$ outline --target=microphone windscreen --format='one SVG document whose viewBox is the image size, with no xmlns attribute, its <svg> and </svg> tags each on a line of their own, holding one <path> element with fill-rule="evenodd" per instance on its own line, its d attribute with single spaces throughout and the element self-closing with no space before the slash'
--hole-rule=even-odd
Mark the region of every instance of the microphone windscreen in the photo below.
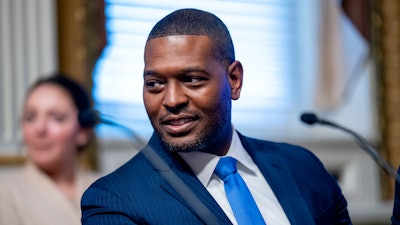
<svg viewBox="0 0 400 225">
<path fill-rule="evenodd" d="M 303 113 L 301 116 L 301 120 L 305 123 L 311 125 L 317 122 L 318 122 L 318 120 L 317 116 L 313 113 Z"/>
<path fill-rule="evenodd" d="M 91 109 L 89 109 L 79 113 L 78 118 L 80 123 L 82 127 L 93 127 L 99 123 L 101 121 L 99 113 L 95 110 Z"/>
</svg>

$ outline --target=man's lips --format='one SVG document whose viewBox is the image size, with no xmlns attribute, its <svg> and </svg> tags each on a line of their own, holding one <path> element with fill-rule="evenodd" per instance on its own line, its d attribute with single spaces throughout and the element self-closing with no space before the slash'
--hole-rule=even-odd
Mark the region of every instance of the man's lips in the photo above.
<svg viewBox="0 0 400 225">
<path fill-rule="evenodd" d="M 172 116 L 168 116 L 162 120 L 162 124 L 165 130 L 169 133 L 175 135 L 185 133 L 189 131 L 194 127 L 199 118 L 198 116 L 188 115 L 170 115 Z"/>
</svg>

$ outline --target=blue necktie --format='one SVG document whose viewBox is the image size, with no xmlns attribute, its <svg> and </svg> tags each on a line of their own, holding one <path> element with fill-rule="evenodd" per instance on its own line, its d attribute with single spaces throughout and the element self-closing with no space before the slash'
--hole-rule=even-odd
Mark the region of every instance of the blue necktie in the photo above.
<svg viewBox="0 0 400 225">
<path fill-rule="evenodd" d="M 219 160 L 214 172 L 217 176 L 224 181 L 224 186 L 226 194 L 236 219 L 239 225 L 251 225 L 266 224 L 263 219 L 261 214 L 255 202 L 253 197 L 241 176 L 237 171 L 236 166 L 237 162 L 235 158 L 229 157 L 224 157 Z"/>
</svg>

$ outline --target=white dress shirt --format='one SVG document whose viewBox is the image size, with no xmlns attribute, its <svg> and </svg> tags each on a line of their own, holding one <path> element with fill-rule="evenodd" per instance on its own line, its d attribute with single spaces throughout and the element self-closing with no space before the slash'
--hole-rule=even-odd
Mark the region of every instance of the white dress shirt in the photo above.
<svg viewBox="0 0 400 225">
<path fill-rule="evenodd" d="M 242 144 L 236 131 L 234 130 L 230 148 L 226 156 L 234 157 L 238 161 L 237 168 L 239 173 L 247 185 L 254 198 L 259 209 L 267 225 L 288 225 L 290 223 L 283 209 L 269 185 L 258 168 L 242 145 Z M 224 190 L 224 182 L 214 174 L 214 170 L 218 162 L 220 157 L 212 154 L 201 152 L 189 152 L 185 153 L 178 153 L 187 163 L 202 183 L 214 198 L 234 225 L 238 224 L 237 223 Z"/>
</svg>

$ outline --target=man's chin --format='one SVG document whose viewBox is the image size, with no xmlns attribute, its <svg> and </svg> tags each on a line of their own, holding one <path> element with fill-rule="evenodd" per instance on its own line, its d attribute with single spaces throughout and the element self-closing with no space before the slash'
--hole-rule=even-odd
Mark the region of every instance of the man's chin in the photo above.
<svg viewBox="0 0 400 225">
<path fill-rule="evenodd" d="M 204 151 L 207 147 L 211 140 L 213 140 L 213 136 L 207 134 L 204 130 L 200 131 L 191 130 L 191 132 L 176 134 L 167 133 L 165 130 L 158 130 L 162 132 L 158 133 L 162 141 L 169 151 L 174 152 L 189 152 Z"/>
<path fill-rule="evenodd" d="M 165 144 L 169 151 L 174 152 L 194 152 L 199 150 L 198 146 L 196 144 L 190 143 L 178 143 L 180 144 L 172 143 L 165 143 Z"/>
<path fill-rule="evenodd" d="M 164 143 L 168 150 L 172 152 L 190 152 L 201 151 L 204 146 L 202 142 L 199 138 L 194 139 L 182 138 L 172 138 L 176 140 L 168 140 L 164 139 Z"/>
</svg>

